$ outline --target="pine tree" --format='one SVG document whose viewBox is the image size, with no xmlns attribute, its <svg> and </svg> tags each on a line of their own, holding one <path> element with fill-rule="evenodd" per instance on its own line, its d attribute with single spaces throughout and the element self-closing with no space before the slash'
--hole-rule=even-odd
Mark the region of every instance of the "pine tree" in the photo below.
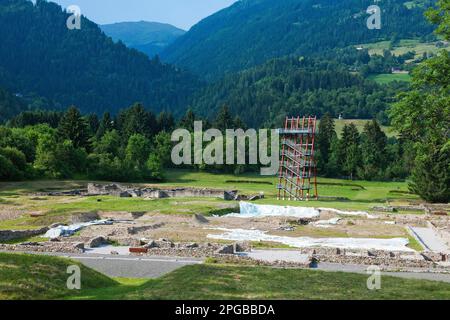
<svg viewBox="0 0 450 320">
<path fill-rule="evenodd" d="M 232 129 L 233 127 L 233 119 L 228 107 L 229 106 L 224 105 L 220 110 L 215 120 L 214 125 L 215 128 L 218 129 L 223 132 L 227 129 Z"/>
<path fill-rule="evenodd" d="M 341 157 L 342 169 L 344 173 L 352 179 L 353 179 L 356 173 L 361 161 L 361 154 L 359 145 L 360 141 L 360 136 L 355 124 L 351 123 L 349 125 L 345 125 L 343 131 L 341 142 Z"/>
<path fill-rule="evenodd" d="M 96 133 L 96 139 L 99 140 L 105 133 L 114 129 L 114 121 L 111 116 L 109 112 L 105 112 L 103 115 L 99 125 L 99 127 Z"/>
<path fill-rule="evenodd" d="M 194 122 L 196 119 L 196 117 L 192 109 L 190 108 L 189 107 L 184 116 L 180 121 L 180 127 L 181 127 L 188 130 L 188 131 L 193 132 L 194 130 Z"/>
<path fill-rule="evenodd" d="M 87 148 L 89 144 L 88 141 L 89 136 L 87 124 L 85 120 L 81 115 L 80 111 L 74 106 L 71 106 L 67 111 L 62 118 L 59 124 L 58 129 L 59 136 L 63 140 L 67 139 L 72 141 L 74 148 Z"/>
<path fill-rule="evenodd" d="M 169 132 L 174 129 L 175 125 L 175 121 L 173 115 L 169 112 L 162 111 L 158 116 L 157 119 L 158 132 L 162 131 Z"/>
<path fill-rule="evenodd" d="M 360 172 L 361 177 L 368 180 L 378 179 L 382 178 L 384 173 L 383 170 L 388 166 L 386 153 L 387 141 L 387 137 L 375 119 L 370 122 L 366 123 L 364 127 L 364 131 L 362 137 L 361 151 L 362 155 L 362 168 Z"/>
<path fill-rule="evenodd" d="M 147 139 L 151 139 L 157 131 L 157 123 L 155 115 L 152 112 L 146 111 L 143 105 L 139 103 L 132 105 L 132 108 L 127 109 L 119 114 L 119 125 L 125 140 L 128 140 L 128 138 L 135 134 L 139 134 L 144 135 Z"/>
<path fill-rule="evenodd" d="M 236 116 L 233 121 L 233 127 L 236 129 L 241 129 L 246 130 L 247 128 L 247 126 L 239 116 Z"/>
<path fill-rule="evenodd" d="M 319 131 L 317 137 L 317 141 L 318 149 L 320 154 L 318 158 L 321 160 L 317 162 L 319 171 L 323 173 L 327 172 L 327 170 L 331 149 L 331 144 L 334 137 L 336 136 L 334 120 L 329 113 L 326 113 L 320 121 L 319 126 Z"/>
<path fill-rule="evenodd" d="M 89 136 L 93 136 L 98 130 L 100 123 L 97 115 L 95 114 L 90 114 L 86 116 L 86 121 L 88 126 L 89 132 Z"/>
<path fill-rule="evenodd" d="M 441 144 L 426 143 L 420 146 L 411 178 L 410 189 L 424 199 L 430 202 L 447 203 L 450 198 L 450 168 L 449 164 L 450 154 L 450 148 L 442 149 L 439 148 Z"/>
</svg>

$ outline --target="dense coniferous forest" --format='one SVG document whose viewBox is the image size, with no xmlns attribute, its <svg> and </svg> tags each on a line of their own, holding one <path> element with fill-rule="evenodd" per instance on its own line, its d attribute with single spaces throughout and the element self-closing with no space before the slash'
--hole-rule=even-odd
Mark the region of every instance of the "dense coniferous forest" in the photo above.
<svg viewBox="0 0 450 320">
<path fill-rule="evenodd" d="M 433 26 L 423 18 L 424 9 L 430 6 L 434 1 L 420 1 L 421 5 L 407 7 L 404 0 L 386 0 L 377 3 L 382 9 L 382 28 L 378 30 L 369 30 L 366 25 L 366 21 L 369 16 L 366 11 L 369 6 L 375 3 L 371 0 L 243 0 L 201 21 L 183 36 L 178 39 L 161 54 L 164 60 L 186 68 L 208 79 L 216 79 L 225 74 L 245 69 L 263 63 L 271 58 L 289 55 L 307 55 L 331 49 L 380 40 L 389 40 L 394 36 L 399 38 L 432 37 Z"/>
<path fill-rule="evenodd" d="M 366 119 L 377 118 L 383 122 L 387 117 L 384 112 L 399 90 L 407 88 L 404 84 L 397 83 L 389 86 L 381 86 L 358 75 L 349 71 L 350 67 L 365 66 L 371 59 L 367 52 L 359 52 L 355 49 L 350 49 L 339 53 L 340 59 L 344 64 L 333 59 L 303 58 L 284 58 L 276 59 L 234 75 L 227 76 L 222 80 L 208 86 L 197 95 L 191 103 L 194 111 L 209 118 L 213 118 L 220 108 L 224 105 L 228 106 L 233 113 L 239 115 L 244 122 L 253 127 L 266 126 L 279 126 L 286 115 L 303 115 L 314 114 L 320 117 L 328 112 L 335 117 L 341 115 L 347 118 L 362 118 Z"/>
<path fill-rule="evenodd" d="M 1 122 L 25 109 L 36 110 L 49 109 L 63 110 L 69 105 L 77 105 L 83 113 L 95 113 L 100 116 L 106 110 L 115 115 L 119 109 L 138 101 L 154 112 L 166 110 L 179 117 L 190 105 L 198 114 L 212 118 L 221 106 L 227 105 L 249 125 L 257 126 L 277 124 L 288 113 L 305 114 L 313 113 L 319 116 L 329 111 L 334 117 L 340 114 L 348 118 L 369 118 L 376 117 L 383 122 L 387 119 L 384 112 L 398 87 L 382 88 L 356 75 L 390 72 L 391 68 L 400 66 L 410 56 L 394 57 L 387 52 L 382 56 L 369 56 L 366 50 L 358 51 L 350 47 L 339 49 L 333 48 L 339 45 L 326 38 L 331 35 L 325 29 L 310 35 L 310 39 L 306 42 L 299 38 L 291 38 L 292 42 L 279 44 L 277 54 L 267 54 L 273 51 L 270 46 L 260 48 L 252 57 L 260 56 L 262 62 L 270 56 L 301 52 L 302 43 L 330 43 L 329 50 L 305 50 L 310 55 L 280 58 L 249 69 L 237 74 L 229 75 L 215 83 L 204 86 L 195 77 L 172 66 L 161 63 L 157 57 L 151 60 L 144 55 L 106 37 L 95 24 L 83 18 L 81 30 L 68 30 L 65 24 L 68 14 L 55 4 L 40 0 L 35 5 L 25 0 L 5 0 L 0 3 L 0 37 L 2 44 L 0 51 L 0 86 L 21 97 L 23 102 L 14 107 L 10 103 L 0 104 Z M 268 23 L 268 17 L 290 15 L 291 5 L 300 10 L 300 17 L 311 10 L 321 9 L 308 19 L 320 19 L 312 23 L 338 23 L 329 14 L 329 10 L 339 17 L 344 26 L 342 34 L 348 35 L 345 22 L 352 6 L 359 9 L 360 3 L 347 2 L 337 7 L 333 0 L 311 7 L 310 1 L 285 0 L 274 2 L 260 1 L 242 1 L 217 15 L 227 14 L 230 28 L 235 28 L 243 13 L 249 11 L 244 30 L 253 28 L 247 24 L 256 19 L 263 25 Z M 430 30 L 422 16 L 420 22 L 412 23 L 421 9 L 409 9 L 398 7 L 399 14 L 415 18 L 407 23 L 401 19 L 389 23 L 385 36 L 395 33 L 395 38 L 409 34 L 426 36 Z M 219 63 L 212 58 L 204 56 L 202 66 L 217 66 L 224 64 L 231 67 L 237 61 L 230 56 Z M 312 31 L 303 22 L 300 27 L 306 31 L 295 33 L 302 37 Z M 390 0 L 382 8 L 390 8 L 398 5 L 397 0 Z M 193 28 L 193 32 L 203 24 L 216 19 L 212 16 Z M 226 34 L 220 33 L 227 48 L 236 44 L 226 41 Z M 277 24 L 271 23 L 275 34 L 282 32 Z M 240 45 L 232 50 L 238 52 L 248 52 Z M 259 33 L 252 34 L 253 43 L 258 43 Z M 272 39 L 271 45 L 276 42 L 270 32 L 264 35 Z M 364 25 L 362 32 L 364 37 L 368 30 Z M 195 61 L 198 57 L 193 55 L 189 61 Z M 290 45 L 299 49 L 291 51 Z M 210 32 L 215 30 L 211 25 Z"/>
<path fill-rule="evenodd" d="M 78 177 L 113 181 L 143 181 L 163 179 L 165 169 L 175 167 L 171 160 L 171 151 L 174 144 L 171 140 L 171 132 L 176 128 L 184 128 L 192 132 L 194 121 L 203 120 L 204 130 L 217 127 L 224 135 L 227 129 L 246 128 L 242 121 L 225 106 L 220 109 L 211 121 L 206 121 L 190 110 L 177 122 L 170 113 L 162 112 L 157 116 L 138 103 L 113 116 L 107 112 L 100 118 L 93 114 L 82 115 L 76 107 L 70 107 L 64 112 L 40 111 L 26 111 L 11 119 L 6 126 L 0 126 L 0 180 L 15 180 L 39 178 L 74 178 Z M 381 180 L 404 179 L 410 173 L 411 163 L 411 155 L 405 143 L 394 138 L 388 139 L 381 130 L 378 122 L 374 120 L 366 125 L 361 135 L 353 124 L 345 127 L 341 138 L 336 134 L 332 117 L 327 112 L 321 120 L 318 141 L 319 173 L 324 176 L 335 177 L 344 177 L 352 179 Z M 213 165 L 202 164 L 198 165 L 185 165 L 186 168 L 216 172 L 240 173 L 260 170 L 258 165 Z"/>
<path fill-rule="evenodd" d="M 23 111 L 27 108 L 27 104 L 19 98 L 15 96 L 9 92 L 1 88 L 0 89 L 0 123 L 4 122 L 10 118 Z"/>
<path fill-rule="evenodd" d="M 116 44 L 100 30 L 98 26 L 83 17 L 80 30 L 69 30 L 65 25 L 70 14 L 63 11 L 57 4 L 41 0 L 37 0 L 36 4 L 25 0 L 1 0 L 0 5 L 0 85 L 13 93 L 33 98 L 41 96 L 53 101 L 56 108 L 65 109 L 68 105 L 75 104 L 84 112 L 95 112 L 101 114 L 105 109 L 114 112 L 139 100 L 155 111 L 166 110 L 176 110 L 184 107 L 188 97 L 197 87 L 198 83 L 194 77 L 172 66 L 161 63 L 158 58 L 151 60 L 144 54 L 126 47 L 121 43 Z"/>
</svg>

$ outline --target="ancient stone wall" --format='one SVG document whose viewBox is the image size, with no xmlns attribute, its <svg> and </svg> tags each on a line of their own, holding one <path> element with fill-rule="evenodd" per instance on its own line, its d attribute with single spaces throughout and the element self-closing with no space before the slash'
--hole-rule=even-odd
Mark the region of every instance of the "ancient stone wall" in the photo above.
<svg viewBox="0 0 450 320">
<path fill-rule="evenodd" d="M 47 226 L 43 228 L 34 230 L 0 230 L 0 242 L 5 242 L 13 240 L 31 237 L 41 235 L 48 231 L 48 230 Z"/>
<path fill-rule="evenodd" d="M 154 198 L 158 199 L 163 198 L 188 197 L 197 197 L 218 198 L 226 200 L 233 200 L 237 192 L 233 191 L 230 191 L 211 189 L 181 188 L 169 189 L 145 188 L 135 188 L 117 184 L 111 184 L 105 185 L 90 183 L 88 185 L 88 195 L 108 195 L 122 197 L 133 197 Z"/>
</svg>

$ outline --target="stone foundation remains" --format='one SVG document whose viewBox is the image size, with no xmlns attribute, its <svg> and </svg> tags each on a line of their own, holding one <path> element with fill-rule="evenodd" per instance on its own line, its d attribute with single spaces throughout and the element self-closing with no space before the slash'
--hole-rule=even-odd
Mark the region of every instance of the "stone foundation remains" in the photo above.
<svg viewBox="0 0 450 320">
<path fill-rule="evenodd" d="M 44 234 L 48 231 L 48 227 L 44 227 L 44 228 L 32 230 L 0 230 L 0 242 L 5 242 L 20 239 L 32 237 Z"/>
<path fill-rule="evenodd" d="M 120 197 L 136 197 L 160 199 L 163 198 L 190 197 L 195 197 L 218 198 L 226 200 L 232 200 L 236 197 L 237 191 L 230 190 L 232 191 L 209 189 L 182 188 L 168 189 L 146 188 L 135 188 L 117 184 L 111 184 L 105 185 L 90 183 L 88 183 L 87 195 L 91 196 L 98 195 L 108 195 Z"/>
</svg>

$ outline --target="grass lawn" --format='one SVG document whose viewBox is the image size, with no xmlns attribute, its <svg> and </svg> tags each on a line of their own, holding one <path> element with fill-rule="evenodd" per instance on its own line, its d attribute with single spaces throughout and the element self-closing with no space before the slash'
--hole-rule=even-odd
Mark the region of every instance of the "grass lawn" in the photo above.
<svg viewBox="0 0 450 320">
<path fill-rule="evenodd" d="M 151 213 L 169 213 L 184 214 L 201 213 L 207 215 L 219 213 L 229 210 L 233 211 L 238 206 L 236 202 L 205 198 L 185 198 L 148 200 L 140 198 L 123 198 L 106 196 L 98 197 L 37 197 L 30 195 L 31 192 L 42 191 L 48 188 L 70 189 L 75 186 L 80 187 L 86 186 L 87 182 L 83 181 L 30 181 L 32 182 L 0 183 L 0 197 L 3 201 L 0 205 L 0 211 L 40 212 L 43 216 L 31 218 L 28 214 L 24 214 L 16 218 L 0 220 L 0 229 L 20 229 L 35 228 L 48 225 L 55 222 L 63 222 L 74 213 L 97 211 L 143 211 Z M 245 194 L 257 194 L 261 192 L 265 193 L 265 199 L 256 201 L 256 203 L 313 207 L 324 207 L 348 210 L 369 210 L 374 206 L 385 205 L 387 201 L 400 204 L 418 200 L 417 196 L 408 193 L 407 183 L 401 182 L 385 182 L 351 181 L 335 179 L 319 178 L 319 195 L 323 196 L 347 198 L 349 200 L 324 199 L 317 201 L 313 200 L 300 202 L 284 200 L 277 200 L 277 177 L 266 177 L 255 174 L 234 175 L 205 173 L 182 170 L 173 170 L 168 172 L 166 182 L 155 185 L 161 187 L 183 187 L 214 188 L 232 190 L 237 190 Z"/>
<path fill-rule="evenodd" d="M 426 43 L 422 42 L 418 39 L 401 39 L 398 44 L 393 49 L 392 47 L 391 53 L 397 56 L 404 54 L 410 51 L 414 51 L 416 54 L 415 58 L 420 58 L 425 53 L 431 53 L 435 54 L 441 49 L 437 47 L 435 42 Z M 354 47 L 359 47 L 361 46 L 369 50 L 369 54 L 372 55 L 376 54 L 378 55 L 382 55 L 384 50 L 388 50 L 390 46 L 390 41 L 380 41 L 378 42 L 363 44 Z M 447 47 L 446 50 L 450 50 L 450 47 Z"/>
<path fill-rule="evenodd" d="M 350 125 L 348 124 L 353 123 L 356 127 L 358 129 L 359 133 L 363 133 L 364 127 L 366 123 L 371 121 L 372 120 L 356 119 L 335 119 L 335 127 L 336 133 L 340 136 L 342 135 L 343 129 L 345 125 Z M 382 131 L 389 137 L 392 137 L 397 136 L 397 132 L 395 132 L 393 128 L 389 126 L 381 126 Z"/>
<path fill-rule="evenodd" d="M 158 279 L 153 280 L 133 279 L 110 279 L 88 268 L 82 267 L 81 276 L 81 291 L 66 290 L 67 266 L 77 263 L 63 258 L 0 253 L 0 299 L 154 299 L 191 299 L 195 300 L 210 299 L 379 299 L 450 299 L 450 284 L 447 283 L 396 278 L 386 276 L 382 277 L 382 289 L 377 291 L 369 291 L 366 286 L 367 276 L 362 274 L 340 273 L 294 269 L 280 269 L 264 267 L 254 267 L 215 265 L 211 264 L 186 266 Z"/>
<path fill-rule="evenodd" d="M 61 258 L 35 255 L 0 253 L 0 300 L 9 299 L 61 299 L 70 295 L 74 292 L 67 289 L 66 282 L 69 275 L 66 273 L 68 265 L 77 265 L 81 267 L 82 281 L 82 285 L 84 289 L 100 288 L 105 287 L 117 286 L 117 282 L 89 268 L 85 267 L 77 262 Z"/>
<path fill-rule="evenodd" d="M 373 75 L 369 76 L 369 79 L 373 80 L 378 83 L 381 84 L 386 84 L 393 81 L 398 81 L 411 82 L 411 75 L 402 73 L 398 74 L 392 73 L 394 74 L 381 74 Z"/>
</svg>

